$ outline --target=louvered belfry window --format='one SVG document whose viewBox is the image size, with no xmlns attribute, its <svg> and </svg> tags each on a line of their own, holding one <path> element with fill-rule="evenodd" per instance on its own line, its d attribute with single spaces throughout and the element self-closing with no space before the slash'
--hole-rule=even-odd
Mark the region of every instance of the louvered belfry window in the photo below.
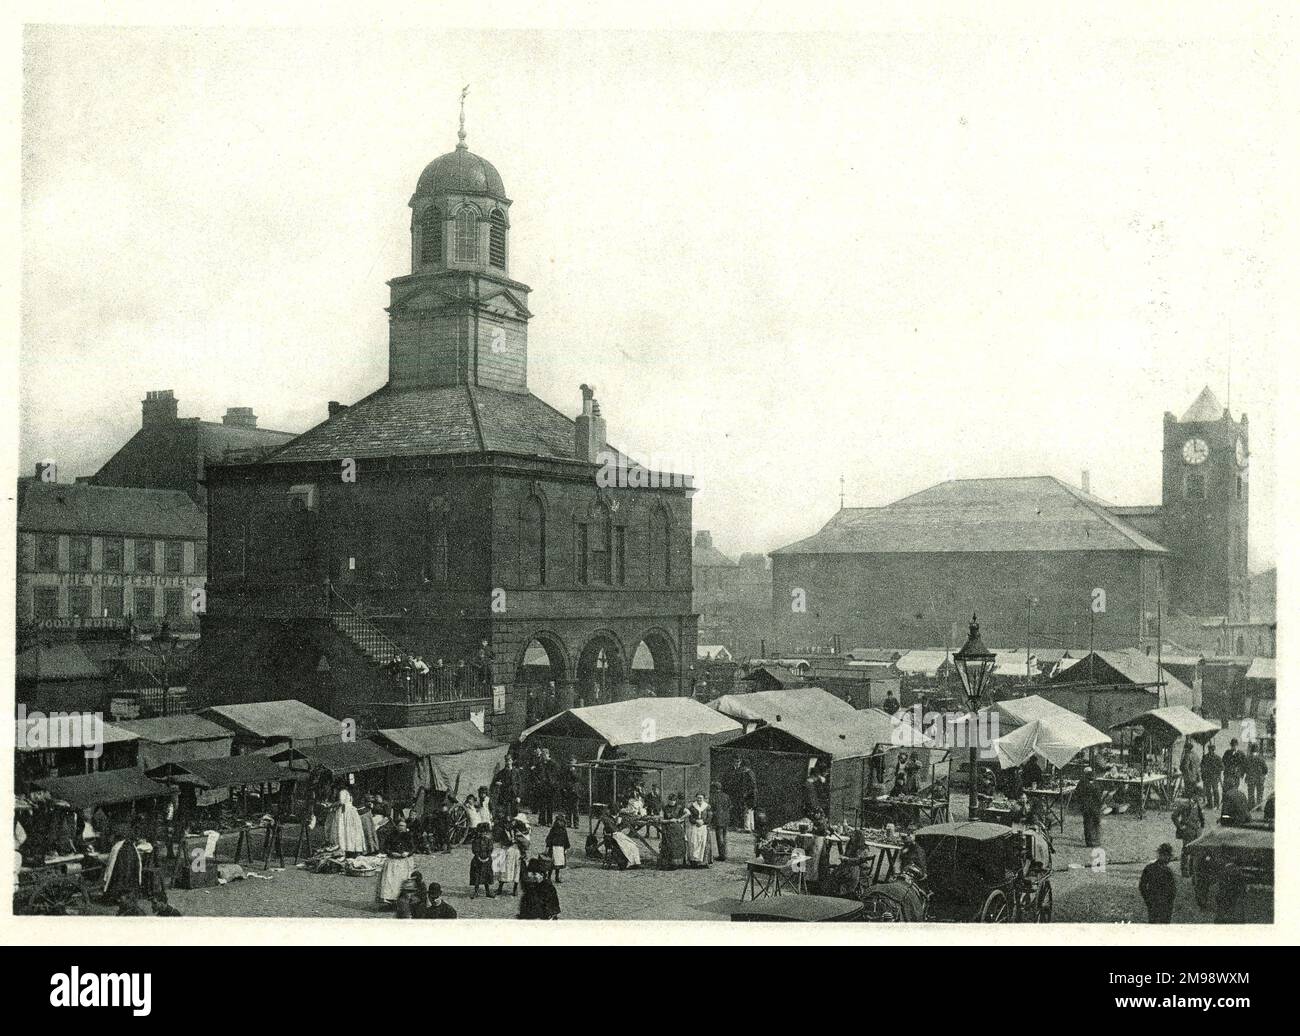
<svg viewBox="0 0 1300 1036">
<path fill-rule="evenodd" d="M 421 240 L 421 261 L 427 263 L 437 263 L 443 261 L 443 225 L 441 215 L 435 207 L 430 207 L 425 212 L 422 225 Z"/>
<path fill-rule="evenodd" d="M 489 261 L 493 267 L 504 270 L 506 266 L 506 227 L 505 218 L 500 210 L 494 210 L 491 215 L 489 242 Z"/>
</svg>

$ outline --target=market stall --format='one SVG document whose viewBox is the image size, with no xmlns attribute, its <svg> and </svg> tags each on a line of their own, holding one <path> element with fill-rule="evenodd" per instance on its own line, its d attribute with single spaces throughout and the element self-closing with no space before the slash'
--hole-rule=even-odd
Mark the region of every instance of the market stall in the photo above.
<svg viewBox="0 0 1300 1036">
<path fill-rule="evenodd" d="M 933 743 L 927 736 L 911 727 L 906 718 L 896 718 L 874 709 L 785 716 L 713 749 L 715 772 L 723 772 L 737 755 L 757 776 L 756 809 L 765 812 L 770 823 L 777 824 L 807 816 L 805 787 L 812 765 L 828 776 L 823 806 L 832 822 L 857 821 L 865 798 L 870 795 L 880 773 L 889 773 L 888 760 L 902 750 L 922 749 Z"/>
<path fill-rule="evenodd" d="M 258 753 L 230 757 L 171 761 L 146 772 L 148 777 L 165 782 L 177 789 L 179 799 L 172 840 L 180 848 L 177 880 L 192 883 L 194 873 L 208 873 L 206 863 L 215 862 L 218 842 L 223 835 L 238 835 L 232 863 L 237 864 L 245 858 L 251 866 L 253 859 L 253 834 L 261 832 L 263 867 L 268 865 L 273 850 L 278 854 L 282 866 L 281 826 L 287 817 L 291 795 L 285 795 L 285 786 L 291 789 L 299 776 Z M 190 862 L 200 846 L 206 870 L 193 873 Z"/>
<path fill-rule="evenodd" d="M 253 751 L 274 751 L 287 746 L 299 746 L 341 741 L 344 729 L 341 721 L 295 699 L 212 706 L 201 711 L 200 715 L 234 732 L 234 751 L 241 754 Z"/>
<path fill-rule="evenodd" d="M 421 791 L 444 791 L 460 799 L 482 787 L 490 787 L 497 772 L 503 767 L 508 746 L 486 736 L 470 721 L 383 729 L 372 734 L 373 741 L 398 757 L 400 765 L 391 771 L 389 779 L 394 794 L 399 801 L 413 801 Z"/>
<path fill-rule="evenodd" d="M 75 713 L 61 716 L 29 715 L 24 719 L 15 721 L 15 790 L 23 792 L 43 778 L 76 776 L 94 772 L 137 767 L 138 736 L 124 725 L 106 722 L 95 713 Z"/>
<path fill-rule="evenodd" d="M 552 757 L 559 760 L 575 758 L 580 761 L 624 759 L 653 764 L 658 763 L 691 764 L 689 795 L 710 790 L 710 751 L 741 734 L 741 724 L 692 699 L 677 697 L 660 698 L 650 697 L 609 704 L 570 709 L 523 731 L 519 740 L 550 749 Z M 600 786 L 595 790 L 600 801 L 612 801 L 612 793 Z"/>
<path fill-rule="evenodd" d="M 1150 710 L 1115 725 L 1112 729 L 1124 731 L 1141 731 L 1141 758 L 1136 766 L 1099 778 L 1102 784 L 1136 800 L 1138 815 L 1142 815 L 1149 800 L 1168 806 L 1172 805 L 1181 783 L 1174 752 L 1175 744 L 1187 737 L 1203 746 L 1220 731 L 1219 723 L 1205 718 L 1182 706 L 1169 706 Z"/>
<path fill-rule="evenodd" d="M 999 723 L 999 730 L 1009 728 L 1009 732 L 994 739 L 993 746 L 998 764 L 1003 769 L 1022 767 L 1032 756 L 1046 762 L 1055 780 L 1049 779 L 1044 786 L 1024 789 L 1025 793 L 1041 807 L 1048 827 L 1055 823 L 1063 831 L 1065 815 L 1075 784 L 1066 782 L 1064 768 L 1086 750 L 1112 743 L 1109 735 L 1091 726 L 1075 713 L 1037 695 L 999 702 L 994 705 Z M 1000 802 L 981 796 L 983 818 L 996 822 L 1006 823 L 1012 820 L 1013 804 L 1007 802 L 1005 810 Z"/>
<path fill-rule="evenodd" d="M 170 762 L 194 758 L 215 758 L 230 757 L 235 736 L 231 730 L 209 719 L 193 714 L 120 721 L 115 726 L 138 736 L 138 766 L 146 771 Z"/>
<path fill-rule="evenodd" d="M 708 703 L 708 707 L 737 721 L 747 733 L 760 726 L 775 723 L 820 722 L 829 715 L 856 711 L 852 705 L 821 688 L 809 687 L 797 689 L 760 691 L 724 695 Z"/>
</svg>

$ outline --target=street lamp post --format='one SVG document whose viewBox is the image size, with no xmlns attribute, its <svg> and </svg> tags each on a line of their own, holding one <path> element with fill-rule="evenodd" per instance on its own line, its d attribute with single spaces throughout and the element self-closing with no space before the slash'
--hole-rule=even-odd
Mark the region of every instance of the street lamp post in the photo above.
<svg viewBox="0 0 1300 1036">
<path fill-rule="evenodd" d="M 962 684 L 968 710 L 969 782 L 968 819 L 974 820 L 978 805 L 978 708 L 996 657 L 982 644 L 977 617 L 973 615 L 967 641 L 953 657 Z"/>
</svg>

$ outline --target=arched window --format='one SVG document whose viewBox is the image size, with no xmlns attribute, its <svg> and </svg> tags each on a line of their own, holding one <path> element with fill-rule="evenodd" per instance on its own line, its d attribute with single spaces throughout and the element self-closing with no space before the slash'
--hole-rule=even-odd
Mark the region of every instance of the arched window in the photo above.
<svg viewBox="0 0 1300 1036">
<path fill-rule="evenodd" d="M 478 223 L 477 213 L 471 207 L 464 207 L 455 216 L 455 257 L 458 262 L 477 262 L 479 258 Z"/>
<path fill-rule="evenodd" d="M 489 248 L 489 261 L 492 266 L 504 270 L 506 266 L 506 223 L 504 215 L 501 210 L 497 209 L 492 212 L 490 219 Z"/>
<path fill-rule="evenodd" d="M 653 587 L 668 587 L 671 582 L 671 527 L 668 512 L 661 507 L 651 513 L 650 520 L 648 561 L 649 567 L 649 585 Z"/>
<path fill-rule="evenodd" d="M 546 514 L 542 500 L 536 496 L 530 496 L 523 506 L 521 514 L 520 545 L 520 580 L 523 585 L 545 585 L 547 577 L 546 540 Z"/>
<path fill-rule="evenodd" d="M 439 263 L 443 261 L 443 223 L 441 214 L 435 207 L 431 206 L 424 213 L 421 230 L 421 261 L 425 263 Z"/>
</svg>

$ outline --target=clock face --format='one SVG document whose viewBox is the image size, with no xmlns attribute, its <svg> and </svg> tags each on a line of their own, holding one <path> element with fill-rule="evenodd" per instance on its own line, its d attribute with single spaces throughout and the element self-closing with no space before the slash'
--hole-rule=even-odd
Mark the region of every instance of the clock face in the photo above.
<svg viewBox="0 0 1300 1036">
<path fill-rule="evenodd" d="M 1242 468 L 1246 468 L 1248 461 L 1248 454 L 1243 440 L 1238 439 L 1235 446 L 1236 459 L 1238 466 Z"/>
<path fill-rule="evenodd" d="M 1187 464 L 1202 464 L 1208 457 L 1209 450 L 1205 440 L 1198 438 L 1193 438 L 1185 442 L 1182 452 L 1183 458 Z"/>
</svg>

